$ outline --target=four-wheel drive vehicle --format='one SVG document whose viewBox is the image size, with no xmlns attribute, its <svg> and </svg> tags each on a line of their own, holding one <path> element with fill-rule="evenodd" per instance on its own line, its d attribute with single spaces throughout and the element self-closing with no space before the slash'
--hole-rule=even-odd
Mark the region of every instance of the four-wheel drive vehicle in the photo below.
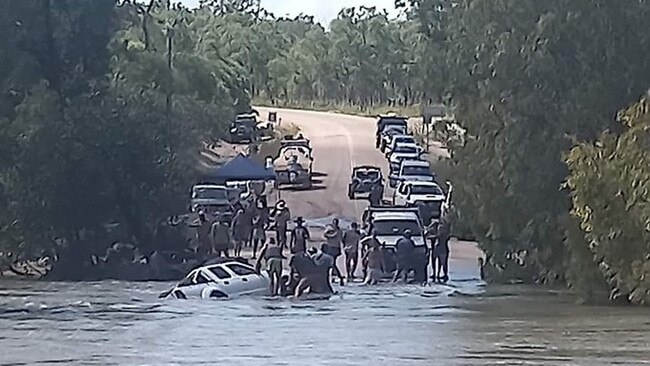
<svg viewBox="0 0 650 366">
<path fill-rule="evenodd" d="M 247 114 L 243 115 L 238 115 L 236 119 L 230 126 L 230 141 L 234 143 L 239 143 L 247 141 L 252 143 L 256 140 L 258 135 L 257 126 L 257 117 L 253 114 Z"/>
<path fill-rule="evenodd" d="M 389 130 L 396 131 L 401 131 L 401 134 L 406 134 L 407 126 L 407 117 L 401 117 L 394 114 L 387 115 L 381 115 L 378 117 L 376 131 L 375 135 L 376 139 L 376 147 L 381 148 L 383 152 L 385 148 L 385 143 L 386 142 L 382 143 L 382 135 Z"/>
<path fill-rule="evenodd" d="M 373 166 L 358 166 L 353 168 L 351 178 L 351 182 L 348 187 L 348 197 L 353 200 L 357 194 L 362 194 L 369 193 L 375 184 L 383 184 L 383 176 L 380 168 Z"/>
<path fill-rule="evenodd" d="M 414 207 L 418 208 L 420 217 L 425 226 L 430 226 L 433 221 L 437 221 L 446 213 L 448 204 L 447 196 L 437 183 L 433 182 L 410 181 L 406 181 L 401 183 L 394 193 L 393 200 L 393 205 L 397 207 Z"/>
<path fill-rule="evenodd" d="M 420 158 L 422 154 L 422 149 L 417 146 L 398 146 L 390 155 L 388 159 L 390 169 L 392 174 L 398 170 L 401 166 L 402 161 L 407 160 L 421 160 Z"/>
<path fill-rule="evenodd" d="M 279 156 L 273 160 L 273 164 L 277 177 L 277 182 L 278 186 L 284 185 L 288 185 L 296 187 L 310 188 L 312 183 L 311 179 L 313 163 L 312 149 L 302 146 L 286 146 L 281 148 Z"/>
<path fill-rule="evenodd" d="M 425 246 L 424 233 L 423 226 L 419 216 L 419 212 L 417 208 L 400 208 L 396 207 L 380 208 L 372 208 L 368 207 L 363 214 L 363 218 L 364 226 L 370 229 L 376 231 L 379 242 L 386 247 L 394 247 L 398 240 L 407 228 L 412 232 L 412 239 L 416 246 Z"/>
<path fill-rule="evenodd" d="M 435 176 L 431 171 L 430 163 L 428 161 L 420 160 L 403 160 L 400 164 L 400 169 L 389 176 L 389 186 L 394 189 L 401 181 L 415 181 L 432 182 L 435 180 Z"/>
<path fill-rule="evenodd" d="M 311 144 L 310 140 L 305 138 L 300 135 L 296 139 L 292 136 L 284 136 L 282 140 L 280 141 L 281 147 L 281 148 L 290 147 L 303 147 L 311 150 Z"/>
<path fill-rule="evenodd" d="M 236 199 L 234 198 L 232 189 L 224 186 L 211 184 L 197 184 L 192 187 L 191 196 L 191 211 L 196 212 L 202 210 L 210 214 L 215 214 L 229 216 L 233 215 L 234 212 L 233 203 Z"/>
<path fill-rule="evenodd" d="M 416 247 L 411 262 L 416 272 L 416 278 L 419 277 L 419 281 L 425 280 L 426 267 L 428 260 L 428 248 L 426 244 L 424 228 L 419 216 L 419 212 L 417 208 L 369 208 L 364 211 L 363 218 L 364 226 L 370 230 L 375 230 L 378 239 L 382 246 L 385 262 L 385 272 L 390 273 L 395 271 L 395 247 L 398 240 L 402 237 L 405 230 L 408 229 L 412 232 L 412 239 Z"/>
<path fill-rule="evenodd" d="M 379 144 L 380 151 L 385 153 L 387 151 L 388 145 L 394 136 L 407 134 L 407 130 L 406 126 L 397 126 L 389 125 L 384 129 L 380 135 L 380 139 Z"/>
<path fill-rule="evenodd" d="M 417 143 L 412 135 L 404 134 L 394 134 L 389 136 L 389 139 L 385 151 L 385 155 L 389 155 L 392 150 L 399 144 L 407 144 L 405 145 L 413 144 L 417 144 Z"/>
</svg>

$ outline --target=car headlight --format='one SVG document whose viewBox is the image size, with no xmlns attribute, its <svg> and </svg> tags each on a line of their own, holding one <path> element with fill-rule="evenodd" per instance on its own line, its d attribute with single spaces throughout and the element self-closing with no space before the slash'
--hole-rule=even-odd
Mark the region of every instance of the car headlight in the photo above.
<svg viewBox="0 0 650 366">
<path fill-rule="evenodd" d="M 230 129 L 230 132 L 233 133 L 237 132 L 237 128 L 234 128 Z"/>
</svg>

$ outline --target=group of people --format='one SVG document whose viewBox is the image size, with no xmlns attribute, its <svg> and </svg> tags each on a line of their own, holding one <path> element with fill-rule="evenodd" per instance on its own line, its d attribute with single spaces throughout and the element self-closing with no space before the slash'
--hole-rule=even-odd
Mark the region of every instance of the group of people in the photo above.
<svg viewBox="0 0 650 366">
<path fill-rule="evenodd" d="M 326 226 L 323 236 L 323 242 L 319 249 L 309 246 L 312 236 L 302 217 L 297 217 L 293 228 L 289 232 L 288 225 L 291 220 L 291 212 L 284 201 L 280 201 L 269 210 L 259 199 L 253 204 L 239 208 L 230 221 L 218 218 L 211 223 L 203 212 L 199 213 L 199 224 L 197 231 L 199 250 L 210 256 L 229 256 L 232 249 L 234 257 L 241 257 L 243 247 L 252 247 L 252 259 L 257 259 L 256 268 L 261 271 L 263 262 L 271 280 L 270 289 L 271 295 L 293 295 L 299 298 L 308 288 L 310 293 L 329 294 L 333 292 L 330 282 L 331 275 L 343 286 L 346 276 L 348 282 L 355 281 L 359 264 L 362 264 L 364 285 L 376 285 L 387 270 L 387 252 L 377 237 L 376 232 L 371 230 L 370 235 L 364 235 L 356 222 L 351 223 L 349 229 L 342 229 L 339 219 L 335 218 Z M 448 281 L 449 233 L 449 225 L 445 221 L 436 225 L 431 248 L 431 263 L 434 270 L 432 278 L 436 281 L 444 282 Z M 412 270 L 418 271 L 413 266 L 416 248 L 409 230 L 404 230 L 394 249 L 395 274 L 392 280 L 405 279 Z M 284 261 L 288 259 L 290 274 L 283 277 Z M 344 255 L 345 273 L 337 264 L 340 255 Z M 290 257 L 285 256 L 286 249 L 289 249 Z M 267 232 L 275 233 L 267 238 Z"/>
<path fill-rule="evenodd" d="M 267 231 L 273 229 L 276 233 L 277 242 L 284 248 L 287 244 L 287 226 L 291 218 L 291 214 L 285 202 L 280 200 L 272 209 L 267 208 L 266 201 L 259 196 L 247 202 L 244 202 L 237 207 L 234 215 L 231 219 L 224 215 L 219 215 L 213 220 L 209 220 L 205 212 L 199 211 L 199 223 L 197 229 L 197 237 L 198 241 L 197 252 L 207 256 L 230 256 L 232 251 L 233 257 L 241 257 L 243 248 L 249 247 L 252 249 L 252 259 L 256 258 L 258 251 L 267 239 Z"/>
</svg>

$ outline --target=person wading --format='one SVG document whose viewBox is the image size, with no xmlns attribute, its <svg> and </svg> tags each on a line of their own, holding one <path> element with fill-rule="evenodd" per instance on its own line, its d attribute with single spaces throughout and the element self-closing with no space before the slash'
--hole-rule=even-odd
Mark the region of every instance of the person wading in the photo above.
<svg viewBox="0 0 650 366">
<path fill-rule="evenodd" d="M 234 242 L 234 257 L 240 257 L 242 249 L 244 245 L 248 239 L 248 226 L 246 222 L 247 218 L 243 209 L 239 209 L 232 220 L 231 231 L 231 235 Z"/>
<path fill-rule="evenodd" d="M 412 239 L 412 233 L 410 229 L 405 229 L 402 237 L 397 241 L 396 246 L 396 261 L 397 266 L 393 282 L 396 282 L 403 275 L 403 282 L 406 283 L 411 266 L 411 262 L 415 249 L 415 245 Z"/>
<path fill-rule="evenodd" d="M 257 213 L 252 222 L 253 228 L 253 240 L 252 255 L 252 259 L 255 259 L 257 254 L 258 245 L 264 243 L 266 240 L 266 231 L 268 227 L 269 222 L 267 212 L 262 208 L 258 207 Z"/>
<path fill-rule="evenodd" d="M 365 253 L 364 257 L 364 261 L 367 265 L 367 273 L 365 278 L 364 285 L 374 285 L 378 284 L 380 280 L 384 270 L 383 263 L 383 253 L 378 243 L 372 243 L 372 247 Z"/>
<path fill-rule="evenodd" d="M 211 229 L 213 249 L 217 256 L 220 257 L 222 256 L 229 257 L 229 251 L 231 243 L 230 229 L 226 223 L 223 219 L 217 219 Z"/>
<path fill-rule="evenodd" d="M 310 238 L 310 234 L 308 229 L 304 225 L 304 221 L 302 217 L 298 217 L 295 221 L 296 225 L 291 232 L 290 241 L 290 250 L 292 254 L 294 254 L 302 252 L 306 252 L 306 245 Z"/>
<path fill-rule="evenodd" d="M 210 236 L 211 224 L 208 220 L 204 212 L 200 210 L 199 215 L 199 224 L 197 228 L 197 233 L 198 245 L 196 249 L 196 252 L 199 257 L 205 257 L 211 254 L 212 248 L 211 240 Z"/>
<path fill-rule="evenodd" d="M 338 277 L 341 286 L 345 285 L 344 284 L 343 277 L 341 272 L 337 265 L 337 260 L 341 253 L 342 240 L 343 234 L 341 229 L 339 226 L 339 220 L 336 218 L 334 218 L 331 224 L 327 226 L 327 227 L 324 233 L 324 238 L 327 240 L 322 249 L 325 253 L 330 255 L 334 259 L 333 270 Z"/>
<path fill-rule="evenodd" d="M 360 243 L 361 247 L 361 255 L 364 259 L 362 260 L 363 278 L 365 279 L 367 276 L 367 264 L 366 253 L 371 249 L 375 247 L 375 246 L 381 250 L 381 244 L 378 239 L 376 230 L 372 229 L 370 235 L 363 238 Z"/>
<path fill-rule="evenodd" d="M 451 228 L 449 221 L 443 219 L 438 225 L 437 233 L 434 247 L 432 251 L 432 260 L 433 274 L 432 279 L 441 283 L 446 283 L 449 279 L 448 273 L 449 249 L 450 230 Z"/>
<path fill-rule="evenodd" d="M 360 240 L 362 235 L 358 228 L 358 224 L 355 222 L 353 222 L 350 229 L 345 232 L 342 239 L 344 248 L 343 248 L 345 256 L 346 269 L 346 273 L 349 280 L 350 281 L 354 280 L 356 270 L 358 265 L 359 253 L 359 246 Z"/>
<path fill-rule="evenodd" d="M 286 202 L 282 200 L 277 202 L 276 206 L 271 214 L 274 220 L 275 226 L 276 237 L 279 245 L 284 249 L 287 244 L 287 224 L 291 219 L 291 215 L 289 210 L 286 206 Z"/>
<path fill-rule="evenodd" d="M 270 288 L 269 288 L 271 296 L 277 296 L 279 292 L 283 266 L 283 259 L 287 259 L 282 255 L 282 248 L 279 246 L 274 238 L 269 238 L 268 242 L 263 247 L 260 253 L 260 257 L 256 264 L 256 269 L 259 273 L 261 266 L 261 261 L 265 259 L 266 267 L 270 280 Z"/>
</svg>

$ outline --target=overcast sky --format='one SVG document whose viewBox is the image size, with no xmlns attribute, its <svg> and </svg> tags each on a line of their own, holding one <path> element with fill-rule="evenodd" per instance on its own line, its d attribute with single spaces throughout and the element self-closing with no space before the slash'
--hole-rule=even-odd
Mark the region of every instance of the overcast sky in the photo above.
<svg viewBox="0 0 650 366">
<path fill-rule="evenodd" d="M 363 6 L 375 6 L 379 9 L 386 8 L 391 14 L 395 14 L 394 7 L 394 0 L 262 0 L 262 6 L 273 13 L 278 16 L 286 16 L 284 15 L 294 16 L 303 13 L 310 15 L 314 15 L 318 21 L 329 23 L 329 21 L 336 17 L 340 10 L 344 7 Z M 188 6 L 196 6 L 199 0 L 179 0 Z"/>
</svg>

